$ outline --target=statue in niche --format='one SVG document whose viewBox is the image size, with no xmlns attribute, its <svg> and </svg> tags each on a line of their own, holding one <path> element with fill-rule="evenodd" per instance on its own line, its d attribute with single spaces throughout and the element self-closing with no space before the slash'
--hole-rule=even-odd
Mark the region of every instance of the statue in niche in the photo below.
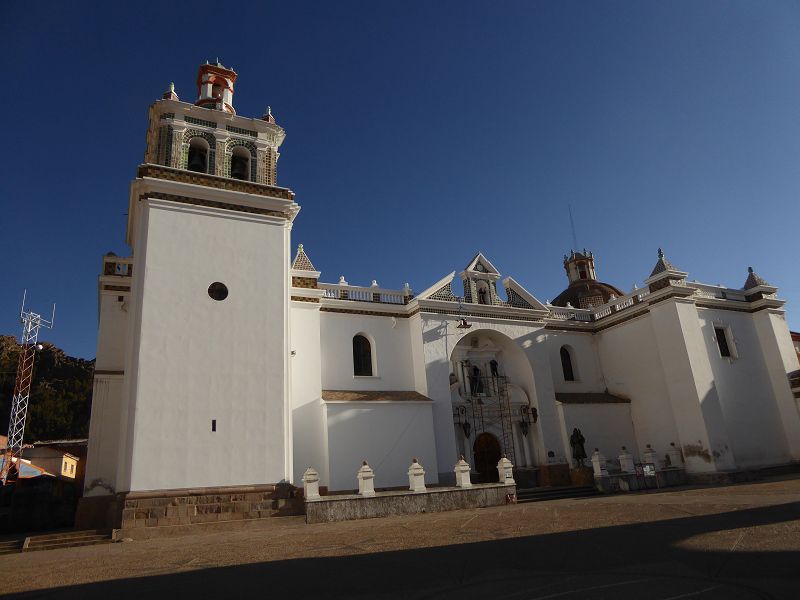
<svg viewBox="0 0 800 600">
<path fill-rule="evenodd" d="M 471 370 L 470 378 L 471 390 L 474 395 L 478 395 L 483 394 L 483 383 L 481 379 L 481 372 L 479 366 L 473 366 Z"/>
<path fill-rule="evenodd" d="M 498 360 L 492 359 L 489 364 L 490 366 L 490 370 L 492 377 L 499 377 L 498 367 L 500 366 L 497 361 Z"/>
<path fill-rule="evenodd" d="M 585 439 L 579 428 L 574 428 L 574 429 L 570 438 L 570 443 L 572 450 L 572 454 L 573 458 L 576 462 L 578 467 L 584 467 L 584 461 L 587 457 L 587 455 L 584 447 Z"/>
<path fill-rule="evenodd" d="M 480 304 L 487 304 L 487 292 L 486 288 L 482 287 L 478 289 L 479 303 Z"/>
</svg>

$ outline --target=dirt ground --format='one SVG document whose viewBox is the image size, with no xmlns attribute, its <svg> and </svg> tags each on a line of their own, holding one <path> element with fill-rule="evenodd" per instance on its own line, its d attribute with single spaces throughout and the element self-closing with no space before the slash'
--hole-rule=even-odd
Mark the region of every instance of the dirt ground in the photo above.
<svg viewBox="0 0 800 600">
<path fill-rule="evenodd" d="M 655 492 L 559 500 L 491 508 L 306 526 L 301 517 L 273 518 L 267 527 L 2 556 L 0 562 L 5 577 L 0 594 L 34 598 L 208 598 L 271 597 L 321 598 L 496 598 L 524 600 L 626 598 L 681 599 L 800 598 L 800 478 L 781 478 L 740 485 L 705 488 L 678 488 Z"/>
</svg>

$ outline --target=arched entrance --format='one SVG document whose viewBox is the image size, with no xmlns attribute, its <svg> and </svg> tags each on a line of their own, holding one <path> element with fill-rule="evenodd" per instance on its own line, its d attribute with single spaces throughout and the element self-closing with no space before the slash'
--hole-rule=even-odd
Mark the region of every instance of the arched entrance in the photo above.
<svg viewBox="0 0 800 600">
<path fill-rule="evenodd" d="M 531 468 L 537 464 L 536 453 L 539 449 L 539 434 L 531 410 L 535 408 L 531 400 L 534 385 L 531 364 L 518 342 L 499 331 L 483 328 L 468 332 L 454 346 L 450 356 L 450 388 L 456 449 L 456 454 L 474 458 L 472 464 L 483 480 L 489 475 L 491 481 L 497 481 L 496 462 L 504 455 L 518 468 Z M 489 438 L 478 439 L 481 434 L 489 434 Z M 487 463 L 478 466 L 479 459 Z"/>
<path fill-rule="evenodd" d="M 502 453 L 500 444 L 498 440 L 494 435 L 484 432 L 477 436 L 474 443 L 473 448 L 475 470 L 478 472 L 478 483 L 488 483 L 497 482 L 499 478 L 496 464 L 500 461 Z"/>
</svg>

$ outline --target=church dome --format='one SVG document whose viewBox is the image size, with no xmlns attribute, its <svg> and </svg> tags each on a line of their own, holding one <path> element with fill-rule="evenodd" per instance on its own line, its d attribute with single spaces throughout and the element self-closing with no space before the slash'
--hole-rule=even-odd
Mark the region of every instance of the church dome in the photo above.
<svg viewBox="0 0 800 600">
<path fill-rule="evenodd" d="M 564 307 L 569 303 L 573 308 L 589 308 L 590 303 L 594 308 L 610 301 L 612 294 L 617 297 L 624 295 L 620 290 L 609 284 L 597 281 L 574 281 L 550 303 L 555 306 Z"/>
<path fill-rule="evenodd" d="M 596 277 L 593 253 L 587 252 L 584 248 L 583 252 L 572 251 L 569 256 L 564 255 L 564 267 L 570 282 L 569 286 L 552 301 L 552 306 L 566 307 L 568 303 L 571 307 L 585 309 L 602 305 L 609 301 L 612 295 L 619 297 L 623 294 L 620 290 L 609 284 L 598 281 Z"/>
</svg>

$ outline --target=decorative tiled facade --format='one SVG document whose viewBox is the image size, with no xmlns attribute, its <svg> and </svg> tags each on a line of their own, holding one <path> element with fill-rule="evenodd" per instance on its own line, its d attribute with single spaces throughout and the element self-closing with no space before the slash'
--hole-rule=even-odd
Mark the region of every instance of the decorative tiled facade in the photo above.
<svg viewBox="0 0 800 600">
<path fill-rule="evenodd" d="M 535 308 L 512 289 L 508 288 L 507 287 L 506 292 L 508 299 L 508 305 L 517 308 L 530 309 Z"/>
<path fill-rule="evenodd" d="M 314 289 L 318 288 L 317 279 L 313 278 L 305 277 L 300 277 L 292 276 L 292 286 L 298 288 L 310 289 Z"/>
<path fill-rule="evenodd" d="M 226 130 L 231 132 L 240 134 L 244 135 L 248 135 L 252 137 L 258 137 L 258 132 L 254 131 L 229 125 L 226 125 Z"/>
<path fill-rule="evenodd" d="M 452 291 L 451 283 L 447 283 L 447 284 L 436 291 L 430 296 L 431 299 L 445 301 L 449 301 L 453 302 L 458 300 Z"/>
<path fill-rule="evenodd" d="M 188 123 L 196 125 L 210 128 L 214 129 L 217 128 L 217 123 L 214 122 L 192 117 L 187 115 L 188 116 L 184 116 L 184 121 Z"/>
<path fill-rule="evenodd" d="M 249 182 L 179 169 L 175 169 L 158 165 L 141 165 L 137 173 L 137 177 L 151 177 L 200 185 L 243 192 L 245 193 L 294 200 L 294 193 L 287 189 L 253 182 Z"/>
</svg>

